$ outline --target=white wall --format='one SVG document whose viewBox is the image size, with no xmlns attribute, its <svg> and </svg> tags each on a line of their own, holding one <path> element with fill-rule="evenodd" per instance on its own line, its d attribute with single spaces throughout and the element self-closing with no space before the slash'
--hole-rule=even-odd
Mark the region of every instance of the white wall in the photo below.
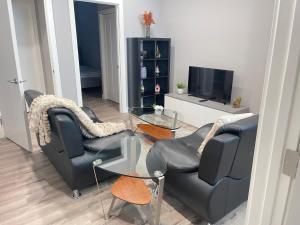
<svg viewBox="0 0 300 225">
<path fill-rule="evenodd" d="M 242 98 L 242 104 L 250 107 L 251 111 L 258 112 L 259 110 L 263 86 L 265 67 L 269 40 L 272 20 L 273 4 L 273 0 L 267 0 L 263 1 L 259 0 L 229 0 L 225 1 L 213 0 L 191 0 L 187 1 L 177 0 L 124 0 L 125 37 L 139 37 L 144 36 L 144 30 L 139 18 L 143 11 L 148 10 L 153 11 L 156 24 L 152 26 L 152 37 L 169 37 L 172 39 L 171 84 L 171 91 L 175 91 L 175 86 L 177 82 L 182 81 L 187 83 L 188 75 L 188 67 L 191 65 L 218 68 L 230 69 L 235 71 L 232 99 L 240 95 Z"/>
<path fill-rule="evenodd" d="M 168 37 L 172 38 L 172 53 L 173 61 L 171 66 L 173 70 L 174 80 L 171 85 L 175 91 L 175 86 L 178 81 L 183 81 L 187 83 L 189 65 L 229 69 L 234 70 L 235 74 L 233 88 L 233 98 L 237 96 L 242 96 L 242 104 L 250 107 L 251 111 L 258 112 L 260 103 L 263 85 L 266 59 L 272 20 L 273 0 L 254 0 L 248 1 L 242 0 L 229 0 L 225 1 L 213 0 L 191 0 L 187 1 L 177 0 L 162 0 L 158 9 L 153 11 L 155 15 L 159 14 L 158 19 L 164 29 L 160 28 L 159 33 L 162 29 Z M 138 3 L 137 8 L 141 8 L 146 9 L 148 6 L 140 7 Z M 143 6 L 145 3 L 139 3 Z M 127 0 L 133 2 L 137 1 Z"/>
<path fill-rule="evenodd" d="M 125 37 L 141 37 L 145 36 L 144 28 L 141 22 L 140 18 L 144 11 L 152 11 L 154 15 L 154 17 L 156 24 L 152 26 L 152 30 L 151 32 L 153 37 L 160 37 L 165 36 L 165 28 L 163 27 L 162 20 L 163 22 L 162 15 L 162 0 L 124 0 L 124 25 Z"/>
</svg>

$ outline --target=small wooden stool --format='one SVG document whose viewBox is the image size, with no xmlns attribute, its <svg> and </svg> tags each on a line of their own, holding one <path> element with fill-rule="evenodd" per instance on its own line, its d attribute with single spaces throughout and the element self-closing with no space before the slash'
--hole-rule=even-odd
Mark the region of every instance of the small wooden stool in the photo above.
<svg viewBox="0 0 300 225">
<path fill-rule="evenodd" d="M 111 194 L 112 192 L 113 198 L 110 207 L 107 214 L 108 219 L 110 217 L 113 210 L 114 205 L 117 198 L 128 203 L 137 205 L 142 206 L 147 206 L 148 208 L 147 216 L 150 224 L 153 224 L 151 209 L 150 205 L 152 197 L 152 195 L 150 191 L 146 185 L 143 179 L 124 176 L 122 176 L 113 184 Z"/>
<path fill-rule="evenodd" d="M 141 205 L 145 205 L 150 204 L 152 197 L 150 190 L 148 188 L 143 180 L 139 178 L 128 177 L 126 176 L 122 176 L 113 184 L 112 189 L 112 195 L 122 200 L 132 204 Z"/>
</svg>

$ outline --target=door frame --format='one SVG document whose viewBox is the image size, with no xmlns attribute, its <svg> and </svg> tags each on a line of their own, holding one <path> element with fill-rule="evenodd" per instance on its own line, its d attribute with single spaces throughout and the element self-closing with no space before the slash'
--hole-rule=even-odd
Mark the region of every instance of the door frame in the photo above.
<svg viewBox="0 0 300 225">
<path fill-rule="evenodd" d="M 73 2 L 68 5 L 73 5 L 75 1 L 87 2 L 101 4 L 111 5 L 115 6 L 116 17 L 117 23 L 117 31 L 118 53 L 118 61 L 119 69 L 118 73 L 119 85 L 119 110 L 123 113 L 128 112 L 128 106 L 127 81 L 126 62 L 125 39 L 124 27 L 123 4 L 123 0 L 70 0 L 68 1 Z M 75 17 L 74 13 L 70 14 L 70 20 L 72 24 L 73 48 L 77 50 L 73 52 L 78 52 L 77 39 L 75 21 Z M 77 95 L 82 97 L 81 85 L 77 85 Z M 80 80 L 80 72 L 74 75 Z M 79 67 L 79 61 L 78 63 L 78 69 Z"/>
<path fill-rule="evenodd" d="M 62 97 L 61 77 L 60 73 L 59 66 L 58 56 L 56 39 L 54 23 L 53 17 L 53 13 L 52 2 L 48 0 L 43 0 L 44 2 L 44 6 L 45 18 L 48 43 L 49 48 L 50 60 L 52 71 L 52 77 L 54 93 L 57 96 Z"/>
<path fill-rule="evenodd" d="M 116 17 L 116 12 L 115 8 L 109 8 L 111 9 L 107 9 L 99 11 L 98 12 L 99 29 L 100 45 L 100 54 L 101 64 L 102 74 L 101 72 L 102 80 L 102 90 L 103 92 L 102 97 L 105 99 L 109 98 L 108 97 L 107 88 L 107 79 L 108 73 L 107 75 L 108 62 L 107 62 L 105 57 L 104 57 L 106 53 L 105 48 L 102 46 L 105 46 L 104 42 L 105 36 L 101 30 L 103 30 L 104 27 L 103 16 L 107 14 L 114 13 Z M 118 55 L 119 55 L 118 51 L 117 54 Z M 119 79 L 118 84 L 120 81 Z M 120 100 L 120 95 L 119 98 Z"/>
<path fill-rule="evenodd" d="M 282 174 L 282 169 L 285 153 L 285 143 L 293 97 L 296 86 L 296 80 L 299 73 L 300 49 L 299 36 L 299 23 L 300 13 L 299 0 L 276 0 L 274 10 L 271 39 L 270 41 L 263 94 L 260 112 L 260 118 L 252 171 L 252 176 L 246 218 L 246 225 L 282 224 L 285 215 L 288 196 L 291 179 Z"/>
</svg>

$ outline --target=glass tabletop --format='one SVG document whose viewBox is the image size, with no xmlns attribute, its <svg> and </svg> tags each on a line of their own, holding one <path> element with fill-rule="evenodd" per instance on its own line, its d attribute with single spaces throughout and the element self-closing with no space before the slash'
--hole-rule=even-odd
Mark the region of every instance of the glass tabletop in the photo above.
<svg viewBox="0 0 300 225">
<path fill-rule="evenodd" d="M 112 155 L 116 156 L 107 160 L 101 160 L 101 151 L 97 152 L 95 157 L 99 156 L 99 159 L 95 160 L 93 163 L 94 166 L 113 173 L 126 176 L 147 179 L 157 178 L 162 176 L 166 173 L 167 167 L 166 163 L 163 160 L 154 162 L 147 160 L 147 156 L 151 146 L 145 143 L 141 137 L 135 136 L 129 136 L 116 141 L 109 145 L 105 147 L 105 151 L 113 151 Z"/>
<path fill-rule="evenodd" d="M 182 124 L 183 123 L 178 120 L 178 113 L 175 111 L 167 109 L 159 110 L 154 110 L 153 107 L 131 107 L 130 110 L 130 115 L 132 115 L 143 121 L 153 125 L 155 125 L 166 129 L 173 130 L 179 129 L 182 125 Z"/>
</svg>

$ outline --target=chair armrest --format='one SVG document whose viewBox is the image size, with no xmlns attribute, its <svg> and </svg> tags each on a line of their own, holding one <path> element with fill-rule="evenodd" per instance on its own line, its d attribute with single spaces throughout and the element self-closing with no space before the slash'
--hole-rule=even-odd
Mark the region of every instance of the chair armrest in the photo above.
<svg viewBox="0 0 300 225">
<path fill-rule="evenodd" d="M 199 178 L 205 181 L 211 185 L 215 185 L 218 181 L 229 174 L 232 166 L 237 149 L 239 141 L 239 137 L 238 136 L 226 133 L 216 136 L 209 141 L 205 147 L 200 160 L 199 169 L 198 174 Z"/>
<path fill-rule="evenodd" d="M 60 115 L 56 115 L 54 119 L 54 123 L 56 127 L 56 130 L 58 134 L 64 150 L 65 150 L 69 157 L 70 158 L 71 158 L 83 155 L 85 151 L 83 145 L 82 135 L 80 129 L 70 117 L 66 115 L 62 114 Z"/>
</svg>

